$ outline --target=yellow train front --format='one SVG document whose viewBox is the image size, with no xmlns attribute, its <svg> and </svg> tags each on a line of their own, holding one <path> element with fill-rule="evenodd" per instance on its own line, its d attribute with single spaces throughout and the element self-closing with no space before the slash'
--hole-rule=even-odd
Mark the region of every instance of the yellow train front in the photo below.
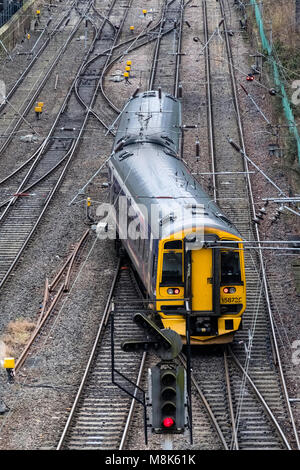
<svg viewBox="0 0 300 470">
<path fill-rule="evenodd" d="M 153 316 L 160 328 L 170 328 L 186 338 L 186 315 L 189 315 L 191 344 L 203 345 L 231 342 L 235 333 L 241 326 L 242 315 L 246 307 L 246 287 L 243 246 L 241 236 L 229 219 L 220 209 L 194 178 L 178 154 L 181 144 L 181 102 L 171 95 L 150 91 L 133 96 L 121 116 L 111 157 L 109 161 L 110 196 L 117 236 L 127 252 L 144 287 L 145 293 L 154 312 Z"/>
<path fill-rule="evenodd" d="M 234 333 L 241 327 L 242 315 L 246 306 L 245 274 L 243 250 L 240 238 L 223 230 L 212 227 L 205 227 L 205 232 L 197 236 L 197 231 L 186 232 L 182 238 L 179 233 L 170 238 L 159 240 L 158 254 L 155 309 L 160 316 L 163 327 L 173 329 L 184 338 L 186 334 L 186 314 L 189 313 L 191 344 L 216 344 L 232 342 Z"/>
</svg>

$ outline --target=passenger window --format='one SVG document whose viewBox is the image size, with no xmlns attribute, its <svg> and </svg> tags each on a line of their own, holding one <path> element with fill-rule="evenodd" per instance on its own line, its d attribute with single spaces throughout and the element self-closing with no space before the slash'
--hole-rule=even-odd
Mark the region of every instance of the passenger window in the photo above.
<svg viewBox="0 0 300 470">
<path fill-rule="evenodd" d="M 174 284 L 178 283 L 182 283 L 182 253 L 170 252 L 168 253 L 164 253 L 163 258 L 162 281 L 162 283 L 166 284 L 170 283 Z"/>
<path fill-rule="evenodd" d="M 239 253 L 234 251 L 221 251 L 221 284 L 233 284 L 241 282 L 241 273 L 240 268 Z"/>
<path fill-rule="evenodd" d="M 153 259 L 152 270 L 152 278 L 154 276 L 155 270 L 155 255 L 153 255 Z"/>
</svg>

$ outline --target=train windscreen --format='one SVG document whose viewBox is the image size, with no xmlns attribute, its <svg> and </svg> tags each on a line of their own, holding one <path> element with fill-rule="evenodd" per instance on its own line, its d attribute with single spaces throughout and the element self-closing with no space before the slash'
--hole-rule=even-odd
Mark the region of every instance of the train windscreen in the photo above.
<svg viewBox="0 0 300 470">
<path fill-rule="evenodd" d="M 221 251 L 221 284 L 235 284 L 241 282 L 241 278 L 240 261 L 239 252 L 230 250 L 226 251 Z"/>
<path fill-rule="evenodd" d="M 170 252 L 168 253 L 164 253 L 163 258 L 162 281 L 162 283 L 166 284 L 170 283 L 182 283 L 182 253 Z"/>
</svg>

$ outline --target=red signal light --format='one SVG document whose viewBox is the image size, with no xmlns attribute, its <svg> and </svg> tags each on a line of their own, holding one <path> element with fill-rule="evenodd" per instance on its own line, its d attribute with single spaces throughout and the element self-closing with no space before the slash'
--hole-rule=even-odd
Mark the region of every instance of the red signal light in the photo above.
<svg viewBox="0 0 300 470">
<path fill-rule="evenodd" d="M 174 290 L 174 294 L 179 294 L 180 293 L 180 289 L 176 288 Z"/>
<path fill-rule="evenodd" d="M 168 428 L 172 427 L 175 423 L 176 422 L 172 419 L 174 418 L 168 417 L 166 418 L 164 418 L 163 422 L 163 426 L 167 428 Z"/>
<path fill-rule="evenodd" d="M 225 293 L 229 293 L 229 288 L 225 287 L 224 286 L 223 292 Z"/>
</svg>

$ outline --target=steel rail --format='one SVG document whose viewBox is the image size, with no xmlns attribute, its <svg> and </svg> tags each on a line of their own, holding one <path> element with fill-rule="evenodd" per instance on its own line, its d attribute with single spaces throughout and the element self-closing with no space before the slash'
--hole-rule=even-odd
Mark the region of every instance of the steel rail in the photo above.
<svg viewBox="0 0 300 470">
<path fill-rule="evenodd" d="M 132 420 L 136 402 L 135 398 L 132 398 L 132 400 L 130 408 L 126 422 L 119 447 L 119 450 L 124 450 L 124 448 L 129 431 Z M 136 383 L 136 387 L 134 391 L 134 397 L 135 397 L 139 386 L 140 386 L 141 379 L 145 368 L 145 364 L 147 356 L 147 352 L 144 352 L 142 358 L 138 375 Z"/>
<path fill-rule="evenodd" d="M 41 144 L 39 148 L 32 154 L 32 156 L 19 167 L 0 181 L 0 185 L 5 183 L 19 172 L 31 162 L 43 148 L 43 144 Z M 101 121 L 101 124 L 108 128 L 98 115 L 92 110 L 89 111 L 93 114 L 94 114 L 97 119 Z M 63 160 L 60 161 L 53 169 L 49 170 L 49 171 L 45 176 L 49 175 L 49 174 L 57 168 Z M 10 199 L 0 204 L 0 208 L 5 205 L 10 201 Z M 98 13 L 99 16 L 103 16 L 101 15 Z M 37 183 L 41 181 L 40 179 Z M 33 186 L 36 184 L 34 182 Z"/>
<path fill-rule="evenodd" d="M 45 310 L 46 312 L 46 307 L 49 297 L 49 282 L 48 278 L 46 278 L 45 283 L 44 293 L 42 307 L 36 326 L 38 326 L 42 320 L 44 316 Z"/>
<path fill-rule="evenodd" d="M 75 249 L 71 259 L 69 265 L 66 277 L 64 284 L 64 291 L 68 291 L 69 289 L 71 274 L 72 269 L 77 256 L 79 251 L 87 237 L 89 233 L 89 229 L 87 229 L 78 243 Z"/>
<path fill-rule="evenodd" d="M 104 76 L 113 65 L 116 62 L 122 57 L 123 53 L 117 57 L 108 64 L 101 78 L 101 92 L 104 98 L 112 109 L 120 115 L 122 112 L 106 95 L 103 88 L 103 80 Z M 114 137 L 115 133 L 113 130 L 112 125 L 108 126 L 92 108 L 89 111 Z M 152 38 L 141 44 L 136 45 L 132 50 L 136 51 L 135 50 L 146 45 L 155 40 L 155 38 Z M 173 27 L 161 34 L 163 37 L 173 31 L 174 27 Z M 117 45 L 113 48 L 116 49 L 133 40 L 130 40 Z M 100 53 L 99 56 L 104 55 L 110 50 L 108 49 L 105 51 Z M 83 106 L 88 107 L 84 101 L 79 98 Z M 98 56 L 94 58 L 91 60 L 95 60 Z"/>
<path fill-rule="evenodd" d="M 63 267 L 50 285 L 47 277 L 45 284 L 45 289 L 43 301 L 43 305 L 40 316 L 33 333 L 30 338 L 26 346 L 19 357 L 16 362 L 15 370 L 16 374 L 20 369 L 24 363 L 28 355 L 29 350 L 37 336 L 40 332 L 42 328 L 46 321 L 49 317 L 63 293 L 69 288 L 70 278 L 71 273 L 74 263 L 79 251 L 81 248 L 89 233 L 89 228 L 83 235 L 73 252 L 68 258 L 66 262 Z M 51 303 L 48 309 L 46 309 L 46 305 L 49 298 L 49 292 L 54 289 L 54 288 L 61 278 L 65 269 L 69 264 L 68 270 L 65 281 L 63 282 Z"/>
<path fill-rule="evenodd" d="M 140 34 L 136 37 L 126 40 L 114 46 L 113 48 L 105 50 L 96 56 L 90 59 L 90 63 L 94 61 L 101 55 L 108 54 L 112 49 L 112 51 L 131 43 L 135 43 L 139 39 L 143 39 L 149 35 L 149 33 L 154 32 L 160 24 L 162 20 L 162 16 L 155 26 L 153 26 L 147 31 Z M 120 114 L 121 110 L 115 106 L 105 93 L 103 87 L 103 79 L 115 62 L 119 61 L 124 55 L 124 51 L 116 58 L 107 65 L 101 78 L 101 82 L 100 86 L 102 95 L 109 105 L 116 113 Z M 101 119 L 94 110 L 91 109 L 90 111 L 101 123 L 105 127 L 113 134 L 110 129 Z M 155 38 L 148 39 L 141 44 L 136 45 L 133 49 L 134 50 L 146 45 L 155 40 Z M 173 27 L 168 30 L 161 35 L 164 36 L 171 32 L 175 28 Z M 184 9 L 189 2 L 189 1 L 184 5 Z M 126 49 L 125 53 L 127 53 L 128 49 Z M 146 29 L 148 29 L 149 23 Z M 85 106 L 87 104 L 83 103 Z"/>
<path fill-rule="evenodd" d="M 106 67 L 101 77 L 101 82 L 100 86 L 101 88 L 101 92 L 104 98 L 108 103 L 111 108 L 117 113 L 119 114 L 123 111 L 118 108 L 114 104 L 106 95 L 103 88 L 103 79 L 115 62 L 119 61 L 123 54 L 122 52 L 121 54 L 111 61 Z M 98 114 L 93 109 L 89 109 L 89 112 L 115 137 L 115 133 L 112 129 L 112 126 L 105 123 Z M 150 39 L 147 39 L 145 43 L 135 45 L 132 50 L 134 51 L 154 41 L 155 37 Z M 120 47 L 132 41 L 132 38 L 122 43 L 115 45 L 112 49 L 116 50 Z M 91 59 L 91 61 L 96 60 L 99 56 L 107 54 L 111 49 L 107 49 L 99 54 L 98 56 Z M 174 26 L 162 34 L 162 36 L 169 34 L 174 28 Z M 88 108 L 88 106 L 78 95 L 78 98 L 84 107 Z M 146 32 L 143 36 L 147 36 Z"/>
<path fill-rule="evenodd" d="M 35 168 L 43 157 L 43 153 L 46 153 L 46 151 L 40 153 L 29 170 L 21 184 L 15 193 L 13 194 L 17 194 L 0 203 L 0 208 L 6 205 L 14 204 L 18 197 L 18 194 L 23 193 L 27 193 L 37 185 L 47 178 L 51 174 L 63 163 L 73 149 L 74 145 L 73 141 L 70 148 L 66 153 L 59 162 L 57 162 L 54 166 L 38 179 L 28 186 L 24 188 L 24 186 L 32 174 Z M 5 212 L 4 211 L 0 217 L 0 223 L 4 216 Z M 10 207 L 8 205 L 5 211 Z"/>
<path fill-rule="evenodd" d="M 32 59 L 13 86 L 9 91 L 6 97 L 4 102 L 0 106 L 0 114 L 7 104 L 7 100 L 11 98 L 26 76 L 33 66 L 36 61 L 47 46 L 51 40 L 59 30 L 56 28 L 60 28 L 70 15 L 73 8 L 76 3 L 76 0 L 70 6 L 69 10 L 58 23 L 54 30 L 51 31 L 51 32 L 41 47 Z M 40 40 L 41 36 L 45 33 L 49 25 L 52 20 L 51 16 L 38 40 Z M 32 50 L 36 47 L 37 41 L 32 49 Z"/>
<path fill-rule="evenodd" d="M 298 433 L 290 403 L 286 384 L 281 361 L 277 339 L 275 330 L 275 326 L 273 316 L 265 267 L 260 241 L 260 235 L 258 227 L 255 223 L 254 226 L 255 235 L 258 242 L 258 251 L 264 289 L 265 297 L 275 351 L 277 358 L 277 364 L 282 385 L 283 393 L 296 442 L 297 448 L 300 451 L 300 443 Z M 227 52 L 230 71 L 233 94 L 238 126 L 239 134 L 243 152 L 246 156 L 246 150 L 243 127 L 240 113 L 237 89 L 230 41 L 228 31 L 227 20 L 223 0 L 219 0 L 220 7 L 222 16 L 224 20 L 223 26 Z M 250 178 L 247 159 L 244 156 L 244 165 L 248 186 L 250 203 L 251 205 L 253 216 L 255 215 L 255 205 L 252 186 Z"/>
<path fill-rule="evenodd" d="M 109 20 L 108 18 L 104 18 L 104 21 L 102 27 L 104 26 L 106 21 L 110 25 L 113 30 L 114 35 L 115 33 L 115 38 L 112 47 L 111 47 L 104 52 L 99 53 L 97 56 L 89 60 L 85 65 L 81 73 L 84 74 L 92 62 L 96 61 L 95 60 L 101 58 L 99 57 L 107 56 L 106 62 L 106 64 L 109 59 L 112 53 L 113 48 L 115 47 L 115 43 L 119 35 L 119 31 L 116 35 L 116 29 Z M 86 108 L 87 112 L 90 112 L 91 104 L 86 104 L 83 99 L 80 95 L 80 86 L 79 81 L 80 83 L 80 78 L 79 76 L 77 81 L 76 81 L 74 89 L 76 96 L 81 104 Z M 125 18 L 124 16 L 122 23 L 122 25 L 120 25 L 120 29 L 121 29 L 123 24 L 124 24 Z M 103 71 L 105 67 L 105 65 L 104 64 Z M 98 115 L 94 116 L 98 118 Z M 93 113 L 94 115 L 97 113 Z"/>
<path fill-rule="evenodd" d="M 179 72 L 181 59 L 181 47 L 183 20 L 184 8 L 185 10 L 184 0 L 180 0 L 180 13 L 179 28 L 179 32 L 176 31 L 178 25 L 175 21 L 174 27 L 167 32 L 174 30 L 176 36 L 177 33 L 177 44 L 176 53 L 174 50 L 174 54 L 176 55 L 174 76 L 173 93 L 176 98 L 178 94 Z M 167 19 L 166 16 L 170 11 L 168 8 L 175 0 L 171 0 L 164 5 L 164 8 L 162 18 L 160 25 L 160 30 L 158 36 L 153 59 L 152 62 L 151 73 L 150 75 L 148 89 L 151 90 L 154 88 L 154 84 L 157 70 L 157 66 L 159 58 L 159 53 L 161 45 L 161 41 L 166 35 L 163 29 Z"/>
<path fill-rule="evenodd" d="M 60 270 L 55 277 L 51 283 L 48 283 L 48 287 L 47 288 L 49 292 L 53 291 L 55 288 L 60 279 L 61 279 L 62 275 L 66 268 L 69 264 L 73 256 L 73 251 L 69 256 Z"/>
<path fill-rule="evenodd" d="M 224 353 L 224 365 L 226 382 L 228 399 L 230 413 L 232 430 L 232 444 L 231 449 L 239 450 L 238 440 L 237 436 L 237 432 L 235 423 L 235 419 L 233 405 L 231 389 L 230 378 L 228 366 L 228 362 L 226 349 L 224 347 L 223 355 Z"/>
<path fill-rule="evenodd" d="M 23 252 L 36 229 L 40 222 L 49 204 L 61 183 L 67 169 L 73 156 L 75 148 L 79 140 L 81 133 L 80 133 L 73 147 L 66 164 L 61 174 L 54 187 L 50 193 L 39 216 L 26 238 L 13 262 L 11 264 L 8 270 L 2 279 L 0 283 L 0 289 L 2 288 L 7 279 L 19 260 Z M 85 58 L 83 60 L 71 85 L 63 103 L 49 132 L 43 144 L 42 144 L 40 152 L 42 152 L 51 137 L 52 134 L 62 113 L 63 113 L 68 101 L 70 97 L 77 79 L 85 63 Z M 88 57 L 93 48 L 97 35 L 95 34 L 94 38 L 85 57 Z M 17 200 L 18 196 L 16 196 L 10 201 L 9 208 Z M 24 181 L 27 181 L 28 178 L 26 174 Z M 86 119 L 83 124 L 85 126 Z M 88 3 L 90 4 L 93 0 Z M 5 215 L 7 212 L 5 210 Z M 1 219 L 3 218 L 3 213 Z"/>
<path fill-rule="evenodd" d="M 158 35 L 155 48 L 154 55 L 152 62 L 151 73 L 150 73 L 148 89 L 152 91 L 155 76 L 158 58 L 160 44 L 162 36 L 163 29 L 165 22 L 166 21 L 165 16 L 167 9 L 167 8 L 171 2 L 169 2 L 165 0 L 162 16 L 160 22 Z"/>
<path fill-rule="evenodd" d="M 72 420 L 83 390 L 95 356 L 100 339 L 107 325 L 110 314 L 110 307 L 113 296 L 113 294 L 118 277 L 121 265 L 121 261 L 119 260 L 112 283 L 110 290 L 101 321 L 100 325 L 97 332 L 96 338 L 85 369 L 81 382 L 74 401 L 66 423 L 58 444 L 55 450 L 61 450 Z"/>
<path fill-rule="evenodd" d="M 40 322 L 36 327 L 29 341 L 26 346 L 17 360 L 15 366 L 15 373 L 17 373 L 20 369 L 24 363 L 28 354 L 30 348 L 35 339 L 41 330 L 44 324 L 49 317 L 55 306 L 63 293 L 64 285 L 61 285 L 59 290 L 46 313 L 45 313 L 43 318 Z"/>
<path fill-rule="evenodd" d="M 237 366 L 249 383 L 258 398 L 260 402 L 263 406 L 268 416 L 274 425 L 283 443 L 288 450 L 292 450 L 291 449 L 290 445 L 286 437 L 274 415 L 267 403 L 261 394 L 253 381 L 247 372 L 243 367 L 237 358 L 234 354 L 229 345 L 228 347 L 229 353 Z"/>
<path fill-rule="evenodd" d="M 198 383 L 195 378 L 194 374 L 192 372 L 191 375 L 191 380 L 196 389 L 197 393 L 198 393 L 203 404 L 217 433 L 220 440 L 224 449 L 225 450 L 229 450 L 226 440 L 223 433 L 213 412 L 207 400 Z M 186 358 L 182 352 L 179 356 L 179 359 L 185 368 L 186 370 L 187 365 Z"/>
<path fill-rule="evenodd" d="M 103 86 L 103 84 L 101 84 L 101 92 L 104 98 L 108 103 L 111 108 L 118 114 L 120 114 L 122 110 L 121 110 L 116 106 L 114 104 L 107 96 L 104 91 Z M 154 41 L 155 41 L 156 38 L 152 37 L 154 38 L 147 39 L 144 43 L 136 45 L 132 50 L 134 51 Z M 123 54 L 121 54 L 110 62 L 104 72 L 103 76 L 108 73 L 108 71 L 114 64 L 114 63 L 118 61 L 122 55 Z M 162 37 L 170 33 L 174 28 L 175 27 L 173 27 L 166 31 L 166 32 L 162 33 Z M 120 46 L 116 46 L 117 49 Z"/>
<path fill-rule="evenodd" d="M 176 63 L 175 67 L 176 71 L 175 74 L 175 78 L 173 94 L 177 99 L 178 97 L 179 82 L 180 76 L 180 69 L 182 45 L 182 41 L 183 23 L 185 7 L 184 4 L 184 0 L 181 0 L 181 10 L 179 26 L 178 39 L 177 49 L 176 56 Z"/>
<path fill-rule="evenodd" d="M 43 88 L 62 55 L 66 50 L 69 44 L 73 38 L 80 26 L 84 18 L 83 14 L 81 14 L 81 17 L 78 22 L 74 27 L 71 32 L 67 40 L 61 48 L 44 76 L 42 80 L 36 89 L 19 118 L 10 132 L 6 139 L 2 144 L 0 148 L 0 155 L 2 154 L 9 144 L 14 135 L 15 132 L 24 118 L 24 117 L 28 112 L 31 108 L 37 97 Z M 90 7 L 90 3 L 84 12 L 86 13 Z"/>
<path fill-rule="evenodd" d="M 112 55 L 113 51 L 116 46 L 116 43 L 120 34 L 128 13 L 129 9 L 131 6 L 133 0 L 130 0 L 129 4 L 126 6 L 126 10 L 119 28 L 116 33 L 114 38 L 113 43 L 110 48 L 105 51 L 107 56 L 106 62 L 101 73 L 100 79 L 98 81 L 96 86 L 91 100 L 89 104 L 84 103 L 87 110 L 85 121 L 83 125 L 84 127 L 89 115 L 90 111 L 91 111 L 96 99 L 101 81 L 103 75 L 105 70 L 105 67 L 109 61 L 109 60 Z M 85 64 L 84 69 L 86 69 L 91 63 L 104 54 L 103 52 L 91 59 Z M 77 83 L 81 76 L 78 76 L 75 82 L 75 86 L 74 88 L 76 96 L 79 97 L 77 86 Z M 111 12 L 115 3 L 115 0 L 114 1 L 108 14 L 108 17 Z M 110 21 L 105 17 L 103 25 L 105 24 L 105 21 Z M 80 101 L 83 102 L 83 101 L 80 97 Z"/>
<path fill-rule="evenodd" d="M 215 203 L 217 200 L 217 190 L 215 160 L 215 156 L 214 135 L 212 99 L 211 80 L 210 56 L 209 47 L 208 26 L 207 9 L 207 5 L 206 0 L 202 1 L 203 14 L 204 34 L 204 39 L 206 45 L 204 55 L 205 53 L 206 79 L 206 93 L 208 105 L 207 108 L 207 116 L 209 139 L 209 143 L 211 162 L 212 173 L 213 187 L 213 196 Z"/>
<path fill-rule="evenodd" d="M 104 98 L 108 103 L 111 108 L 119 114 L 121 113 L 121 110 L 109 99 L 105 93 L 103 86 L 103 79 L 102 77 L 101 84 L 101 92 Z M 106 75 L 111 67 L 124 56 L 123 52 L 109 63 L 104 71 L 103 77 Z M 160 26 L 163 16 L 159 20 L 156 25 L 152 27 L 149 31 L 144 33 L 138 38 L 143 40 L 145 36 L 152 32 L 152 33 Z M 158 39 L 154 37 L 148 39 L 144 42 L 135 46 L 132 50 L 137 50 L 137 49 L 154 41 Z M 174 26 L 169 29 L 161 34 L 161 36 L 165 36 L 174 30 Z M 116 49 L 130 42 L 135 41 L 135 39 L 131 39 L 116 46 Z"/>
<path fill-rule="evenodd" d="M 49 145 L 49 141 L 59 119 L 62 114 L 73 89 L 77 77 L 81 72 L 82 68 L 84 64 L 84 59 L 79 69 L 75 78 L 72 83 L 70 88 L 64 101 L 48 134 L 39 148 L 30 158 L 30 159 L 4 180 L 1 183 L 18 172 L 32 160 L 36 155 L 36 158 L 17 191 L 18 194 L 22 189 L 31 175 L 34 169 L 40 160 L 47 145 Z M 62 163 L 63 159 L 53 168 L 49 172 L 49 174 L 56 169 L 56 167 Z M 17 196 L 11 199 L 9 205 L 15 203 Z M 95 29 L 94 41 L 92 42 L 92 47 L 94 43 L 96 39 L 96 27 Z M 87 58 L 92 49 L 91 45 L 86 56 Z M 5 213 L 3 213 L 0 218 L 0 222 L 3 218 Z M 71 150 L 70 148 L 65 156 L 65 158 Z M 33 187 L 36 183 L 26 189 Z M 2 206 L 6 204 L 6 202 L 1 205 Z M 91 0 L 90 4 L 94 1 Z M 10 207 L 8 206 L 6 210 Z"/>
<path fill-rule="evenodd" d="M 118 109 L 106 95 L 103 88 L 103 79 L 104 77 L 115 62 L 119 61 L 119 59 L 124 56 L 123 52 L 112 61 L 107 60 L 107 63 L 104 68 L 100 78 L 100 89 L 103 96 L 110 106 L 116 113 L 120 114 L 121 110 Z M 102 55 L 109 55 L 109 59 L 112 55 L 113 51 L 124 45 L 133 41 L 135 41 L 131 39 L 116 45 L 100 53 L 94 57 L 88 62 L 87 66 L 97 59 Z M 104 123 L 104 122 L 96 112 L 83 101 L 79 94 L 76 95 L 80 101 L 99 122 L 113 135 L 115 135 L 111 127 Z M 132 50 L 135 50 L 155 40 L 155 38 L 151 38 L 144 43 L 135 45 Z M 161 35 L 165 35 L 172 31 L 175 28 L 171 28 Z M 143 33 L 140 37 L 143 37 L 147 35 L 147 33 Z M 157 25 L 150 30 L 156 29 Z M 161 20 L 157 23 L 160 24 Z M 99 89 L 99 83 L 98 86 Z"/>
<path fill-rule="evenodd" d="M 130 49 L 135 50 L 144 45 L 148 44 L 156 38 L 148 39 L 147 38 L 146 42 L 133 47 L 133 46 L 139 39 L 143 38 L 152 32 L 153 33 L 157 28 L 161 26 L 161 22 L 163 17 L 163 13 L 160 20 L 153 26 L 148 30 L 149 27 L 152 21 L 146 26 L 145 30 L 140 33 L 134 38 L 128 41 L 122 43 L 117 47 L 120 47 L 126 44 L 131 43 L 129 47 L 124 51 L 115 59 L 109 63 L 104 71 L 103 75 L 101 78 L 100 89 L 101 87 L 101 92 L 104 98 L 109 104 L 109 106 L 113 109 L 118 113 L 121 112 L 107 96 L 104 91 L 103 82 L 104 74 L 105 76 L 114 63 L 118 61 L 121 61 L 124 56 L 128 53 Z M 170 0 L 173 1 L 175 0 Z"/>
<path fill-rule="evenodd" d="M 27 160 L 15 170 L 0 181 L 0 185 L 4 184 L 4 183 L 10 179 L 18 173 L 30 163 L 36 156 L 41 149 L 43 145 L 39 145 L 41 146 L 33 153 L 31 157 Z"/>
<path fill-rule="evenodd" d="M 54 193 L 62 180 L 69 164 L 72 158 L 83 133 L 85 128 L 85 126 L 89 117 L 90 111 L 95 101 L 98 92 L 99 82 L 96 86 L 88 108 L 83 122 L 81 125 L 81 127 L 66 165 L 63 170 L 57 184 L 48 197 L 48 199 L 51 198 Z M 86 65 L 86 63 L 84 63 L 74 79 L 72 88 L 72 92 L 74 87 L 75 95 L 77 94 L 75 90 L 77 81 L 80 77 L 80 74 Z M 120 27 L 115 35 L 115 37 L 111 49 L 113 48 L 122 28 Z M 90 47 L 89 52 L 93 50 L 97 38 L 98 35 L 95 35 L 94 41 Z M 116 2 L 116 0 L 113 0 L 108 15 L 111 13 Z M 123 24 L 125 20 L 128 10 L 131 6 L 128 6 L 122 23 Z M 101 27 L 101 32 L 105 23 L 109 19 L 105 18 L 103 23 Z"/>
</svg>

